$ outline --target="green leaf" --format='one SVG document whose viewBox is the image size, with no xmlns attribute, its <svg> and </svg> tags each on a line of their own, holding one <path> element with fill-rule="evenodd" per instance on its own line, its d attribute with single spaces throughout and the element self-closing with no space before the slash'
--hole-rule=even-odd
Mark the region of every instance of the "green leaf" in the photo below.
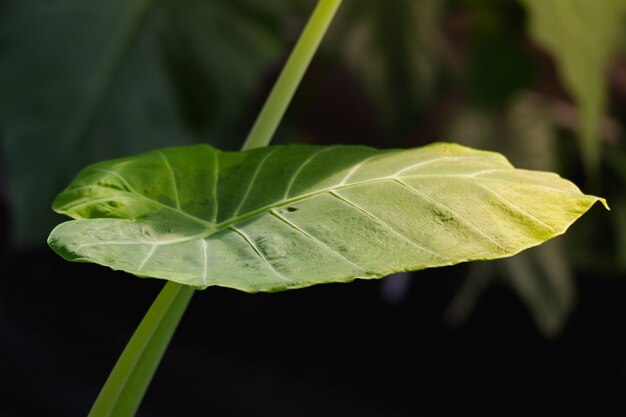
<svg viewBox="0 0 626 417">
<path fill-rule="evenodd" d="M 563 233 L 571 224 L 600 198 L 582 194 L 576 186 L 552 173 L 514 169 L 502 155 L 449 144 L 438 144 L 411 150 L 380 150 L 357 146 L 320 147 L 304 145 L 276 146 L 241 152 L 222 152 L 207 145 L 162 149 L 137 156 L 95 164 L 83 170 L 71 185 L 56 198 L 53 208 L 76 219 L 57 226 L 48 239 L 52 248 L 68 260 L 94 262 L 141 276 L 161 278 L 200 288 L 216 285 L 252 292 L 282 290 L 329 282 L 344 282 L 359 278 L 379 278 L 395 272 L 455 264 L 464 261 L 507 257 Z"/>
<path fill-rule="evenodd" d="M 579 137 L 587 170 L 592 174 L 599 166 L 600 148 L 598 138 L 601 119 L 605 111 L 607 70 L 611 59 L 617 48 L 621 39 L 626 7 L 624 0 L 604 0 L 600 2 L 585 0 L 562 0 L 558 1 L 532 0 L 520 0 L 529 12 L 529 29 L 533 37 L 554 56 L 564 84 L 578 106 L 579 130 Z"/>
</svg>

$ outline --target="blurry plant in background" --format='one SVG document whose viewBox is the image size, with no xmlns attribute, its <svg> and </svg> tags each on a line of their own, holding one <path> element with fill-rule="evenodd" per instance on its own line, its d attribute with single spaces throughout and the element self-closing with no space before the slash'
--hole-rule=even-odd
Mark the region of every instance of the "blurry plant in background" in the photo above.
<svg viewBox="0 0 626 417">
<path fill-rule="evenodd" d="M 223 148 L 234 148 L 244 130 L 240 122 L 264 73 L 285 47 L 281 37 L 281 20 L 288 8 L 289 2 L 274 2 L 261 6 L 252 1 L 193 1 L 182 4 L 175 1 L 116 1 L 88 3 L 72 0 L 58 2 L 20 1 L 4 2 L 0 19 L 1 53 L 0 88 L 3 92 L 0 102 L 4 161 L 10 180 L 13 223 L 12 237 L 17 244 L 38 245 L 45 240 L 46 231 L 57 221 L 50 213 L 49 206 L 56 191 L 86 163 L 106 157 L 125 155 L 161 146 L 207 141 Z"/>
<path fill-rule="evenodd" d="M 505 153 L 517 167 L 555 171 L 585 186 L 584 191 L 606 196 L 614 214 L 591 217 L 565 237 L 511 259 L 485 264 L 476 262 L 445 316 L 450 323 L 463 323 L 488 285 L 506 283 L 524 300 L 537 325 L 546 336 L 558 336 L 576 305 L 576 278 L 580 273 L 619 279 L 626 270 L 626 154 L 622 129 L 626 120 L 626 54 L 625 31 L 626 1 L 620 0 L 510 0 L 397 0 L 389 2 L 347 0 L 283 124 L 277 142 L 362 143 L 380 147 L 410 147 L 441 139 Z M 81 167 L 98 160 L 132 154 L 163 146 L 207 142 L 225 150 L 238 148 L 268 84 L 297 33 L 312 2 L 304 0 L 258 2 L 251 0 L 151 0 L 82 2 L 77 0 L 0 0 L 0 129 L 3 177 L 10 216 L 10 243 L 14 251 L 44 246 L 47 233 L 58 220 L 49 209 L 53 197 Z"/>
<path fill-rule="evenodd" d="M 602 263 L 623 270 L 626 263 L 625 201 L 618 189 L 626 183 L 620 109 L 614 104 L 624 102 L 626 68 L 619 39 L 624 32 L 624 1 L 613 0 L 600 4 L 583 0 L 552 2 L 525 0 L 520 2 L 400 0 L 389 3 L 346 1 L 322 59 L 334 72 L 341 71 L 350 78 L 354 108 L 365 107 L 377 124 L 370 137 L 348 138 L 339 136 L 351 127 L 344 125 L 324 137 L 299 119 L 315 119 L 320 111 L 304 100 L 329 91 L 329 86 L 307 83 L 296 106 L 304 107 L 282 133 L 280 141 L 340 142 L 359 141 L 383 147 L 406 147 L 443 139 L 506 153 L 516 166 L 560 172 L 565 177 L 599 179 L 588 184 L 604 189 L 591 191 L 608 196 L 616 214 L 610 218 L 617 224 L 604 229 L 615 245 L 608 245 Z M 12 241 L 18 245 L 41 245 L 55 220 L 48 207 L 54 195 L 83 165 L 96 160 L 135 153 L 160 146 L 207 142 L 228 150 L 236 148 L 270 71 L 290 42 L 289 26 L 308 1 L 280 1 L 261 4 L 250 1 L 195 0 L 184 4 L 171 1 L 102 2 L 86 4 L 72 0 L 51 3 L 32 1 L 3 1 L 0 17 L 0 106 L 3 165 L 8 184 Z M 485 276 L 503 276 L 527 303 L 539 326 L 548 335 L 559 331 L 572 307 L 575 295 L 571 268 L 588 267 L 596 255 L 582 256 L 577 266 L 561 240 L 511 260 L 502 261 Z M 486 277 L 479 280 L 470 279 L 450 310 L 449 318 L 460 322 Z M 332 131 L 337 119 L 323 119 L 326 131 Z M 598 238 L 592 235 L 570 240 L 587 241 Z M 578 149 L 571 138 L 580 137 Z"/>
<path fill-rule="evenodd" d="M 452 120 L 448 136 L 458 141 L 500 150 L 521 166 L 534 169 L 553 169 L 571 177 L 586 178 L 588 188 L 608 187 L 601 172 L 603 142 L 605 147 L 619 146 L 622 138 L 618 122 L 607 114 L 608 80 L 611 67 L 619 67 L 617 61 L 619 41 L 624 32 L 625 2 L 619 0 L 605 2 L 601 6 L 585 0 L 546 2 L 529 0 L 519 2 L 526 12 L 525 30 L 511 32 L 505 15 L 516 7 L 510 2 L 496 6 L 495 2 L 470 1 L 470 13 L 474 15 L 477 52 L 471 55 L 469 89 L 477 100 L 466 103 Z M 574 305 L 575 291 L 572 268 L 576 268 L 573 259 L 588 251 L 571 249 L 567 254 L 562 239 L 527 252 L 522 256 L 500 262 L 502 275 L 524 300 L 540 329 L 548 336 L 554 336 L 561 331 Z M 464 292 L 475 296 L 476 291 L 468 289 L 461 293 L 456 302 L 465 307 L 468 302 Z M 604 230 L 622 237 L 626 230 L 618 225 Z M 618 199 L 613 206 L 618 213 L 625 210 Z M 576 241 L 596 240 L 597 236 L 589 235 L 584 238 L 580 235 Z M 573 137 L 578 138 L 579 148 L 574 148 L 570 142 Z M 468 310 L 452 305 L 451 313 Z M 587 266 L 592 271 L 603 267 L 595 263 Z M 616 255 L 615 250 L 607 246 L 604 253 Z M 616 259 L 603 259 L 604 264 L 616 264 Z M 468 281 L 467 286 L 476 287 L 476 282 Z M 603 188 L 602 192 L 612 194 L 610 189 Z"/>
</svg>

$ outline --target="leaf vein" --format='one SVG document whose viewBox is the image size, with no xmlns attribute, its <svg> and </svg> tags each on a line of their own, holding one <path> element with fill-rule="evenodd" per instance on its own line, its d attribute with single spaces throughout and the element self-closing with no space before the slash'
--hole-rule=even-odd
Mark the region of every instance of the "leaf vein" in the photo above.
<svg viewBox="0 0 626 417">
<path fill-rule="evenodd" d="M 117 177 L 128 190 L 129 191 L 138 194 L 141 194 L 137 192 L 137 191 L 123 175 L 115 170 L 97 167 L 91 167 L 93 170 L 107 173 Z"/>
<path fill-rule="evenodd" d="M 418 163 L 409 166 L 401 169 L 390 175 L 390 177 L 397 177 L 402 174 L 420 167 L 425 166 L 444 161 L 458 161 L 477 160 L 480 162 L 484 162 L 485 160 L 484 156 L 466 155 L 468 156 L 453 156 L 439 157 L 422 161 Z M 510 165 L 505 167 L 510 168 Z"/>
<path fill-rule="evenodd" d="M 159 205 L 165 208 L 177 211 L 184 216 L 209 226 L 214 226 L 214 224 L 208 221 L 186 212 L 184 210 L 172 207 L 157 200 L 140 193 L 120 174 L 113 170 L 101 168 L 92 168 L 95 170 L 112 174 L 119 178 L 127 188 L 127 192 L 134 194 L 138 197 Z M 114 197 L 103 199 L 103 201 L 112 200 L 119 198 L 126 198 L 131 196 L 114 196 Z M 84 203 L 86 205 L 96 201 L 91 199 L 91 201 Z M 96 187 L 109 188 L 98 185 Z M 79 189 L 83 187 L 75 187 Z M 117 191 L 123 191 L 122 189 Z M 83 205 L 83 203 L 78 204 Z"/>
<path fill-rule="evenodd" d="M 188 242 L 195 239 L 199 239 L 207 237 L 210 233 L 204 232 L 203 233 L 184 237 L 178 239 L 160 240 L 155 240 L 145 241 L 141 240 L 123 241 L 99 241 L 94 243 L 90 243 L 82 244 L 76 246 L 76 250 L 86 247 L 100 246 L 121 245 L 140 245 L 145 244 L 157 246 L 161 246 L 173 244 L 182 243 Z"/>
<path fill-rule="evenodd" d="M 153 255 L 158 245 L 153 244 L 150 250 L 147 255 L 142 261 L 139 266 L 138 265 L 137 271 L 141 271 L 148 261 Z"/>
<path fill-rule="evenodd" d="M 366 163 L 378 157 L 385 155 L 386 154 L 380 154 L 376 155 L 372 155 L 364 159 L 360 162 L 351 168 L 350 170 L 342 180 L 342 181 L 335 186 L 336 187 L 345 185 L 348 180 Z"/>
<path fill-rule="evenodd" d="M 368 274 L 370 273 L 366 269 L 359 265 L 353 262 L 333 248 L 326 243 L 321 241 L 299 227 L 284 217 L 279 214 L 279 213 L 272 209 L 270 212 L 274 216 L 305 236 L 315 242 L 319 245 L 326 248 L 341 258 L 346 262 Z"/>
<path fill-rule="evenodd" d="M 181 208 L 180 199 L 178 190 L 176 177 L 172 166 L 166 155 L 160 150 L 155 151 L 160 155 L 171 177 L 172 181 L 175 200 L 176 208 L 180 210 Z"/>
<path fill-rule="evenodd" d="M 482 236 L 494 244 L 501 250 L 505 253 L 509 251 L 494 237 L 490 235 L 483 231 L 470 220 L 456 211 L 444 204 L 438 201 L 418 190 L 410 186 L 401 180 L 399 179 L 395 179 L 398 183 L 419 196 L 435 205 L 443 208 L 456 217 L 461 220 L 477 232 Z"/>
<path fill-rule="evenodd" d="M 291 177 L 288 183 L 284 194 L 282 199 L 287 199 L 294 183 L 297 178 L 301 173 L 305 167 L 309 164 L 317 157 L 321 154 L 330 150 L 337 148 L 337 146 L 332 146 L 330 147 L 325 147 L 311 155 L 302 163 L 300 165 L 294 172 Z"/>
<path fill-rule="evenodd" d="M 271 155 L 275 153 L 278 148 L 274 148 L 267 153 L 261 160 L 257 166 L 253 174 L 245 192 L 240 201 L 240 202 L 235 211 L 230 218 L 235 218 L 239 213 L 250 193 L 262 166 L 264 165 L 266 161 Z"/>
<path fill-rule="evenodd" d="M 203 274 L 202 272 L 203 280 L 204 284 L 208 286 L 208 252 L 207 254 L 208 249 L 206 240 L 203 238 L 199 239 L 199 240 L 201 244 L 201 250 L 203 261 Z"/>
<path fill-rule="evenodd" d="M 354 203 L 345 197 L 340 195 L 334 191 L 330 191 L 329 194 L 343 202 L 348 205 L 362 212 L 390 231 L 398 236 L 413 246 L 421 250 L 444 260 L 449 261 L 449 258 L 445 256 L 430 249 L 425 248 L 408 237 L 396 229 L 391 226 L 387 223 L 364 208 Z"/>
<path fill-rule="evenodd" d="M 292 280 L 286 277 L 276 270 L 276 269 L 247 234 L 241 230 L 232 225 L 227 228 L 232 230 L 240 236 L 253 250 L 269 268 L 277 277 L 285 281 L 293 282 Z"/>
<path fill-rule="evenodd" d="M 554 227 L 546 223 L 522 207 L 516 204 L 495 190 L 488 186 L 480 183 L 480 182 L 473 178 L 468 178 L 469 180 L 496 196 L 497 198 L 511 206 L 516 208 L 522 215 L 548 228 L 551 232 L 556 233 L 557 231 Z"/>
</svg>

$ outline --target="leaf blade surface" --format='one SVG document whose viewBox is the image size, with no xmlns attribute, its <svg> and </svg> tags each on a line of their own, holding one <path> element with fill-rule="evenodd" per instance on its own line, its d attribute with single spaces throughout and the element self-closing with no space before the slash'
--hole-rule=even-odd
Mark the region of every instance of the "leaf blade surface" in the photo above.
<svg viewBox="0 0 626 417">
<path fill-rule="evenodd" d="M 76 219 L 57 226 L 48 239 L 52 248 L 68 260 L 94 262 L 137 275 L 167 279 L 199 288 L 218 285 L 250 292 L 284 290 L 328 282 L 346 282 L 358 278 L 379 278 L 395 272 L 450 265 L 466 261 L 507 257 L 558 235 L 600 199 L 582 194 L 574 184 L 550 173 L 515 169 L 502 155 L 439 142 L 419 149 L 383 151 L 361 146 L 340 146 L 324 147 L 301 145 L 276 146 L 241 152 L 222 152 L 207 145 L 162 149 L 137 156 L 99 163 L 85 168 L 52 205 L 56 211 Z"/>
</svg>

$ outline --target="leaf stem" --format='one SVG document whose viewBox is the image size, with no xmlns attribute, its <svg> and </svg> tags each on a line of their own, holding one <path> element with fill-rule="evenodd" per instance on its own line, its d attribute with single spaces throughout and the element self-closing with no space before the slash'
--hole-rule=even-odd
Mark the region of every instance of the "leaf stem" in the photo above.
<svg viewBox="0 0 626 417">
<path fill-rule="evenodd" d="M 130 417 L 134 416 L 167 347 L 189 303 L 194 292 L 193 288 L 169 281 L 163 288 L 144 317 L 121 355 L 95 402 L 88 417 Z M 279 77 L 242 148 L 244 150 L 268 145 L 310 62 L 342 0 L 320 0 Z M 128 34 L 124 33 L 116 43 L 119 47 L 113 48 L 110 68 L 97 78 L 96 88 L 98 92 L 109 78 L 124 48 Z M 91 114 L 99 101 L 94 101 L 86 106 L 79 119 L 83 121 L 71 136 L 75 141 L 91 119 Z M 136 16 L 140 16 L 145 8 L 138 6 Z M 138 4 L 146 5 L 150 2 L 145 0 Z M 133 23 L 138 19 L 130 19 Z"/>
<path fill-rule="evenodd" d="M 241 150 L 251 149 L 268 145 L 272 138 L 308 66 L 336 12 L 342 0 L 320 0 L 294 48 L 262 109 Z"/>
<path fill-rule="evenodd" d="M 106 382 L 90 411 L 89 417 L 129 417 L 134 415 L 179 322 L 184 313 L 194 291 L 191 287 L 172 282 L 168 282 L 155 300 L 131 338 Z"/>
</svg>

